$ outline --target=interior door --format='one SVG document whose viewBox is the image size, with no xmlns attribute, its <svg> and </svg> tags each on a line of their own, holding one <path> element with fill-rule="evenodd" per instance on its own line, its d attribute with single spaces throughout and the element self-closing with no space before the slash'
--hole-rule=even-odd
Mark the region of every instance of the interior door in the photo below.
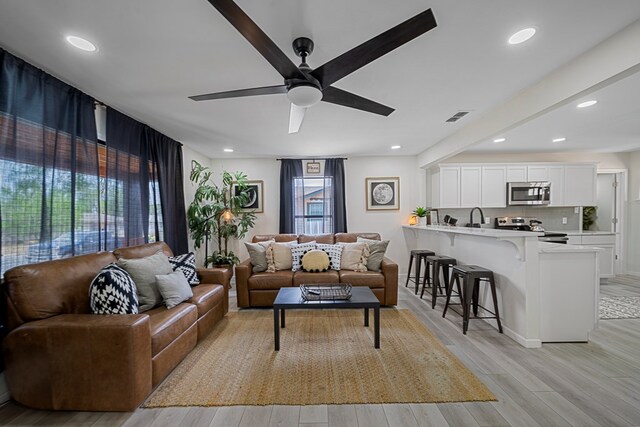
<svg viewBox="0 0 640 427">
<path fill-rule="evenodd" d="M 612 173 L 597 174 L 597 209 L 596 230 L 601 231 L 608 231 L 615 232 L 616 204 L 616 175 Z"/>
</svg>

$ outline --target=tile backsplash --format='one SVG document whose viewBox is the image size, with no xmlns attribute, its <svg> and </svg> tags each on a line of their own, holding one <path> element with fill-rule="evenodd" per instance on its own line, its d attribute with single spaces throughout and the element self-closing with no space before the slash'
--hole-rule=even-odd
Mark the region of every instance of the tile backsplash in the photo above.
<svg viewBox="0 0 640 427">
<path fill-rule="evenodd" d="M 481 209 L 486 217 L 490 217 L 490 223 L 486 226 L 494 229 L 495 223 L 495 218 L 503 216 L 516 217 L 520 216 L 525 217 L 534 217 L 540 220 L 545 230 L 552 231 L 577 231 L 580 227 L 581 218 L 580 214 L 575 213 L 573 207 L 510 207 L 506 208 L 487 208 Z M 440 222 L 446 214 L 458 219 L 457 226 L 465 226 L 469 221 L 469 216 L 471 209 L 438 209 Z M 479 214 L 476 210 L 474 213 L 474 222 L 479 222 Z M 562 217 L 567 218 L 567 224 L 562 224 Z"/>
</svg>

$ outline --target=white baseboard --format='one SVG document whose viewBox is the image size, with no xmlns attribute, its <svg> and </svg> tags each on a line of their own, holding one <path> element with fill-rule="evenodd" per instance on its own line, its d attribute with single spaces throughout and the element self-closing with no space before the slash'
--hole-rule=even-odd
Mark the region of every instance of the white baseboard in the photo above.
<svg viewBox="0 0 640 427">
<path fill-rule="evenodd" d="M 526 348 L 538 348 L 542 347 L 542 343 L 541 339 L 528 339 L 518 334 L 509 328 L 502 325 L 504 334 Z"/>
<path fill-rule="evenodd" d="M 628 271 L 627 270 L 626 275 L 628 275 L 638 277 L 640 280 L 640 272 Z"/>
</svg>

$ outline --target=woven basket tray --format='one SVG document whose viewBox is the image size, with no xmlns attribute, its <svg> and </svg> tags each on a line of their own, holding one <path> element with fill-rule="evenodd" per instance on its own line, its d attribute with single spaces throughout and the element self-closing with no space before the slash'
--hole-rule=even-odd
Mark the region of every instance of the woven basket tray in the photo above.
<svg viewBox="0 0 640 427">
<path fill-rule="evenodd" d="M 300 286 L 302 297 L 306 300 L 347 300 L 351 298 L 351 290 L 352 286 L 349 284 L 321 285 L 313 284 L 315 285 L 308 285 L 302 284 Z"/>
</svg>

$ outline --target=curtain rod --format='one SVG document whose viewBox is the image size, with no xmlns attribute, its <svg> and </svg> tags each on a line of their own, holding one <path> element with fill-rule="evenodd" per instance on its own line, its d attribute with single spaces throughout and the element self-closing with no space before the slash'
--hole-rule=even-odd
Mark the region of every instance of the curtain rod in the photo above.
<svg viewBox="0 0 640 427">
<path fill-rule="evenodd" d="M 329 157 L 325 158 L 323 157 L 319 157 L 317 158 L 279 158 L 275 159 L 278 161 L 285 160 L 309 160 L 313 161 L 318 160 L 337 159 L 348 160 L 348 158 L 344 157 Z"/>
</svg>

